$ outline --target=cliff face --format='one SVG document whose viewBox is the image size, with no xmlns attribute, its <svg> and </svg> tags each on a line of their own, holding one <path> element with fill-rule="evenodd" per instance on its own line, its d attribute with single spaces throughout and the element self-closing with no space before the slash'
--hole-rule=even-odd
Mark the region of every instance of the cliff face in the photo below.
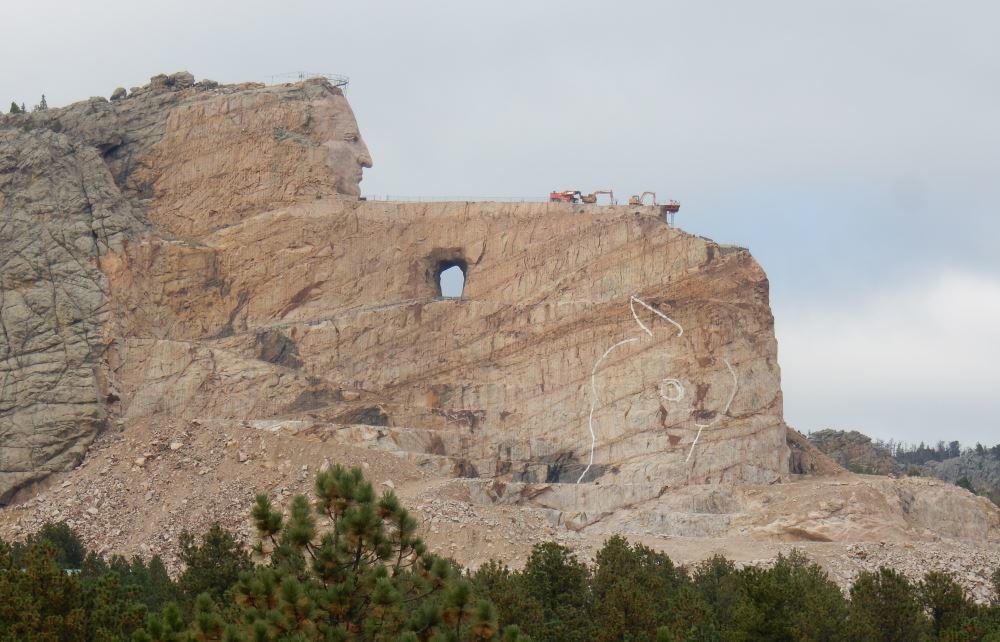
<svg viewBox="0 0 1000 642">
<path fill-rule="evenodd" d="M 123 417 L 165 413 L 192 418 L 302 420 L 362 441 L 378 425 L 374 440 L 448 474 L 524 481 L 683 484 L 689 482 L 770 482 L 787 473 L 787 454 L 766 277 L 745 249 L 726 248 L 668 227 L 654 212 L 620 207 L 587 207 L 555 204 L 377 203 L 334 199 L 307 203 L 268 212 L 190 241 L 170 241 L 153 236 L 100 260 L 110 285 Z M 466 264 L 466 284 L 462 299 L 441 299 L 436 277 L 443 264 Z"/>
<path fill-rule="evenodd" d="M 722 246 L 667 226 L 656 208 L 530 203 L 380 203 L 357 201 L 362 169 L 372 164 L 342 93 L 321 80 L 275 87 L 252 85 L 220 87 L 177 73 L 112 102 L 98 100 L 4 120 L 0 142 L 3 188 L 3 372 L 0 497 L 45 474 L 74 465 L 105 421 L 147 418 L 212 421 L 293 420 L 349 441 L 368 442 L 449 475 L 524 483 L 591 482 L 644 485 L 650 493 L 689 483 L 768 483 L 789 472 L 776 353 L 765 275 L 746 250 Z M 442 299 L 437 275 L 448 265 L 462 265 L 468 277 L 462 298 Z"/>
<path fill-rule="evenodd" d="M 150 84 L 112 102 L 97 98 L 60 109 L 1 117 L 0 122 L 0 434 L 0 504 L 26 484 L 77 464 L 95 435 L 118 410 L 116 375 L 108 369 L 108 349 L 117 340 L 109 333 L 108 284 L 98 265 L 108 251 L 118 252 L 150 234 L 168 234 L 219 227 L 279 204 L 338 194 L 357 195 L 361 169 L 371 163 L 357 133 L 355 119 L 340 91 L 321 80 L 274 87 L 258 85 L 219 86 L 211 82 L 194 83 L 189 73 L 155 77 Z"/>
<path fill-rule="evenodd" d="M 58 487 L 43 489 L 20 509 L 0 511 L 0 536 L 25 534 L 46 520 L 69 519 L 90 542 L 133 554 L 172 553 L 178 532 L 217 520 L 251 533 L 244 508 L 261 486 L 278 500 L 305 488 L 324 459 L 363 466 L 433 522 L 455 525 L 428 535 L 468 563 L 485 560 L 484 543 L 506 528 L 506 542 L 525 546 L 556 533 L 571 543 L 623 532 L 642 537 L 706 536 L 803 542 L 953 537 L 996 542 L 1000 515 L 986 500 L 944 483 L 849 476 L 785 427 L 767 277 L 745 249 L 716 244 L 667 225 L 659 208 L 547 203 L 388 203 L 359 201 L 359 180 L 371 161 L 343 93 L 321 79 L 280 86 L 220 86 L 175 73 L 110 102 L 99 99 L 0 121 L 0 503 L 50 473 L 74 469 Z M 460 266 L 467 276 L 461 298 L 442 298 L 437 278 L 448 266 Z M 792 473 L 813 474 L 799 484 L 773 484 Z M 110 428 L 77 468 L 101 429 Z"/>
<path fill-rule="evenodd" d="M 109 140 L 103 137 L 83 142 L 71 133 L 6 125 L 0 131 L 0 503 L 16 488 L 52 471 L 65 469 L 78 462 L 106 417 L 99 370 L 101 328 L 105 319 L 106 281 L 96 265 L 96 257 L 114 247 L 120 247 L 128 231 L 142 227 L 131 204 L 122 196 L 94 144 Z"/>
</svg>

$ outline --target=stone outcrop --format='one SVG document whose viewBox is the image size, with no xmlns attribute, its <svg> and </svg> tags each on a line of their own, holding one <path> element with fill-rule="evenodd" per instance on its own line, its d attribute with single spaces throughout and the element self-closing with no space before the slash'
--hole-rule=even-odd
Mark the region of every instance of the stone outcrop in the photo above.
<svg viewBox="0 0 1000 642">
<path fill-rule="evenodd" d="M 870 437 L 857 431 L 843 431 L 831 429 L 825 429 L 811 432 L 808 440 L 817 448 L 846 469 L 858 473 L 884 475 L 902 473 L 905 467 L 894 459 L 889 449 L 881 444 L 873 441 Z"/>
<path fill-rule="evenodd" d="M 494 556 L 519 567 L 534 543 L 555 540 L 591 557 L 610 533 L 622 533 L 690 564 L 722 550 L 743 563 L 760 563 L 795 546 L 818 558 L 844 586 L 866 564 L 924 555 L 907 568 L 975 568 L 963 583 L 979 595 L 999 557 L 1000 514 L 987 500 L 940 481 L 851 475 L 785 424 L 767 278 L 747 250 L 715 243 L 667 225 L 659 208 L 543 203 L 392 203 L 359 201 L 359 180 L 371 161 L 343 93 L 320 79 L 287 85 L 219 85 L 180 73 L 102 99 L 0 120 L 0 499 L 0 538 L 21 538 L 47 521 L 66 520 L 95 551 L 162 556 L 178 572 L 177 535 L 217 521 L 250 539 L 254 528 L 246 513 L 255 491 L 267 492 L 279 508 L 310 487 L 316 470 L 332 462 L 357 467 L 412 508 L 428 545 L 473 568 Z M 460 298 L 441 297 L 438 278 L 451 265 L 465 270 L 464 290 Z"/>
<path fill-rule="evenodd" d="M 96 258 L 111 248 L 120 248 L 128 232 L 142 226 L 131 203 L 122 196 L 100 154 L 99 146 L 114 144 L 113 133 L 103 125 L 106 112 L 88 107 L 76 110 L 95 117 L 83 119 L 75 136 L 70 125 L 60 132 L 48 127 L 34 127 L 30 117 L 19 118 L 0 129 L 0 502 L 18 487 L 52 471 L 64 469 L 78 462 L 106 417 L 106 400 L 100 383 L 101 331 L 105 316 L 106 281 L 96 265 Z"/>
<path fill-rule="evenodd" d="M 172 494 L 206 493 L 265 457 L 247 450 L 254 432 L 291 438 L 304 471 L 311 453 L 370 452 L 384 470 L 406 468 L 411 479 L 449 477 L 450 498 L 487 511 L 521 510 L 558 532 L 742 538 L 746 534 L 816 542 L 864 532 L 996 539 L 997 515 L 987 502 L 954 488 L 900 480 L 840 483 L 841 469 L 785 426 L 767 277 L 747 250 L 692 235 L 667 224 L 660 208 L 552 203 L 396 203 L 359 200 L 361 172 L 372 163 L 342 92 L 320 78 L 290 85 L 216 85 L 183 73 L 153 78 L 148 86 L 59 109 L 5 118 L 0 124 L 0 321 L 0 498 L 78 463 L 103 426 L 114 425 L 125 445 L 110 446 L 105 465 L 86 463 L 73 478 L 95 481 L 119 468 L 98 502 L 127 502 L 127 515 L 138 515 L 157 493 L 125 482 L 156 468 Z M 452 265 L 464 270 L 464 291 L 457 299 L 442 296 L 438 277 Z M 803 485 L 779 484 L 803 474 L 827 476 Z M 243 445 L 231 454 L 229 435 L 239 434 Z M 140 540 L 155 524 L 122 536 Z M 86 498 L 74 497 L 65 510 L 77 510 Z M 206 515 L 221 508 L 198 500 Z"/>
<path fill-rule="evenodd" d="M 196 83 L 189 73 L 160 76 L 128 95 L 116 90 L 113 102 L 96 98 L 62 108 L 0 118 L 0 406 L 0 504 L 25 485 L 78 463 L 97 432 L 118 412 L 117 379 L 108 364 L 108 348 L 116 342 L 108 332 L 107 282 L 99 267 L 101 258 L 149 235 L 218 228 L 276 205 L 337 194 L 357 195 L 361 168 L 372 164 L 357 133 L 355 120 L 340 90 L 321 80 L 271 87 L 249 84 L 223 87 L 209 81 Z M 175 195 L 184 193 L 182 208 Z"/>
<path fill-rule="evenodd" d="M 786 437 L 790 451 L 789 468 L 790 473 L 800 475 L 838 475 L 845 472 L 845 468 L 832 459 L 811 442 L 810 439 L 796 430 L 789 428 Z"/>
<path fill-rule="evenodd" d="M 442 473 L 526 483 L 596 481 L 656 488 L 692 483 L 773 482 L 789 471 L 766 276 L 745 249 L 717 245 L 666 225 L 657 207 L 606 207 L 541 203 L 371 203 L 357 200 L 362 169 L 372 164 L 342 93 L 322 80 L 272 87 L 257 85 L 218 86 L 183 73 L 157 77 L 147 86 L 54 110 L 6 118 L 3 123 L 4 219 L 10 243 L 4 246 L 5 403 L 0 494 L 75 463 L 103 422 L 161 415 L 233 420 L 298 419 L 354 440 L 351 426 L 380 426 L 379 443 Z M 436 277 L 446 265 L 460 265 L 468 275 L 461 299 L 442 299 Z M 37 236 L 27 231 L 51 219 L 56 230 Z"/>
</svg>

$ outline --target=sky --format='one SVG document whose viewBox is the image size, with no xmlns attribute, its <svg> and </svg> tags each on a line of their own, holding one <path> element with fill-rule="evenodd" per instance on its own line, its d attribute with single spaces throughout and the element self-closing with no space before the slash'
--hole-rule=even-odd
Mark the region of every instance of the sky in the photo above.
<svg viewBox="0 0 1000 642">
<path fill-rule="evenodd" d="M 1 1 L 0 102 L 36 103 L 44 92 L 51 107 L 145 83 L 157 73 L 181 70 L 221 82 L 270 81 L 273 75 L 301 71 L 349 75 L 347 93 L 374 161 L 361 186 L 366 195 L 417 197 L 539 197 L 554 189 L 612 189 L 621 197 L 647 190 L 683 202 L 676 223 L 687 231 L 750 248 L 769 275 L 788 424 L 804 432 L 828 427 L 860 430 L 878 438 L 910 442 L 960 439 L 964 444 L 1000 442 L 1000 42 L 1000 4 L 993 0 L 852 0 L 520 1 L 367 1 L 63 0 Z"/>
</svg>

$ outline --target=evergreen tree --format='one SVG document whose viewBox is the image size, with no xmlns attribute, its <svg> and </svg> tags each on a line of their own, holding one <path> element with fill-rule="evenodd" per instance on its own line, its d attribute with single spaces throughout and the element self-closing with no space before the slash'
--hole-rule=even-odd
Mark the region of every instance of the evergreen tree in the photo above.
<svg viewBox="0 0 1000 642">
<path fill-rule="evenodd" d="M 267 495 L 259 494 L 251 512 L 260 537 L 254 551 L 266 563 L 242 574 L 232 591 L 235 604 L 232 618 L 220 616 L 207 592 L 197 598 L 194 621 L 186 628 L 175 606 L 170 604 L 161 614 L 150 618 L 139 640 L 210 639 L 269 641 L 430 639 L 456 642 L 494 639 L 498 632 L 496 609 L 485 600 L 477 600 L 470 584 L 460 578 L 453 564 L 429 553 L 416 534 L 417 524 L 391 491 L 378 497 L 359 469 L 346 470 L 337 466 L 317 474 L 314 504 L 301 495 L 294 497 L 287 515 L 275 508 Z M 217 534 L 206 539 L 216 541 L 209 548 L 230 549 L 230 543 Z M 515 630 L 505 633 L 504 639 L 523 640 Z M 320 528 L 317 518 L 322 518 L 330 527 Z M 199 558 L 206 545 L 192 559 Z"/>
<path fill-rule="evenodd" d="M 542 604 L 536 599 L 529 595 L 524 588 L 523 573 L 513 571 L 506 565 L 491 559 L 469 576 L 479 594 L 496 606 L 498 610 L 498 623 L 505 629 L 514 625 L 526 631 L 540 632 L 546 620 Z"/>
<path fill-rule="evenodd" d="M 918 586 L 918 592 L 921 603 L 925 610 L 930 616 L 934 634 L 939 637 L 946 631 L 957 631 L 972 609 L 972 604 L 965 594 L 964 590 L 947 574 L 937 571 L 929 571 Z"/>
<path fill-rule="evenodd" d="M 753 640 L 842 640 L 843 626 L 847 618 L 847 604 L 841 591 L 826 575 L 819 566 L 811 563 L 799 551 L 793 551 L 789 556 L 779 555 L 773 567 L 765 569 L 749 567 L 739 571 L 741 582 L 741 598 L 735 607 L 733 632 L 740 638 Z"/>
<path fill-rule="evenodd" d="M 586 641 L 593 639 L 594 629 L 598 624 L 592 618 L 591 609 L 590 572 L 586 565 L 578 560 L 571 550 L 554 542 L 535 545 L 522 573 L 523 589 L 527 596 L 541 606 L 543 621 L 539 629 L 528 628 L 528 622 L 518 623 L 527 634 L 538 639 L 555 642 Z"/>
<path fill-rule="evenodd" d="M 918 642 L 929 638 L 930 623 L 918 598 L 918 591 L 905 576 L 893 569 L 882 567 L 876 572 L 861 572 L 850 590 L 850 629 L 852 637 L 889 642 Z"/>
<path fill-rule="evenodd" d="M 57 523 L 47 523 L 42 526 L 39 531 L 27 539 L 23 545 L 15 546 L 15 556 L 20 549 L 37 544 L 45 543 L 51 546 L 55 554 L 54 562 L 62 569 L 81 569 L 86 555 L 86 550 L 81 538 L 64 522 Z"/>
<path fill-rule="evenodd" d="M 22 110 L 17 104 L 17 103 L 12 101 L 10 105 L 9 113 L 12 114 L 18 114 L 22 112 Z"/>
<path fill-rule="evenodd" d="M 84 577 L 82 573 L 68 573 L 59 563 L 60 552 L 48 540 L 40 539 L 21 547 L 15 558 L 13 548 L 0 542 L 0 641 L 47 642 L 51 640 L 68 640 L 95 641 L 128 639 L 145 618 L 146 607 L 136 599 L 134 590 L 123 585 L 116 574 L 108 573 L 93 577 Z"/>
<path fill-rule="evenodd" d="M 737 607 L 744 598 L 741 578 L 734 563 L 721 555 L 717 554 L 696 566 L 692 578 L 693 587 L 702 600 L 707 604 L 714 616 L 717 627 L 723 630 L 734 630 Z"/>
<path fill-rule="evenodd" d="M 616 536 L 608 540 L 596 556 L 591 585 L 594 620 L 600 624 L 593 640 L 628 640 L 649 639 L 659 631 L 684 639 L 690 635 L 704 639 L 712 629 L 711 616 L 706 603 L 695 592 L 685 571 L 675 567 L 669 557 L 640 544 L 630 546 L 624 538 Z"/>
<path fill-rule="evenodd" d="M 191 533 L 184 531 L 179 537 L 179 557 L 185 565 L 185 570 L 178 579 L 178 587 L 186 602 L 191 603 L 202 593 L 206 593 L 218 603 L 222 603 L 224 595 L 237 581 L 241 574 L 251 569 L 253 564 L 241 541 L 224 529 L 217 523 L 213 523 L 198 543 Z"/>
</svg>

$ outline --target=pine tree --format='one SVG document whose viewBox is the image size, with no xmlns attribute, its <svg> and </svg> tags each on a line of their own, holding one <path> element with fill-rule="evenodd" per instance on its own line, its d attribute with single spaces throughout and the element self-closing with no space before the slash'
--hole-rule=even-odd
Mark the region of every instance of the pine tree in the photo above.
<svg viewBox="0 0 1000 642">
<path fill-rule="evenodd" d="M 258 531 L 255 553 L 263 563 L 242 574 L 232 590 L 235 611 L 221 618 L 207 593 L 196 599 L 194 623 L 187 629 L 176 627 L 175 606 L 150 619 L 139 638 L 143 640 L 205 639 L 248 640 L 393 640 L 400 639 L 472 641 L 495 639 L 499 630 L 495 607 L 477 597 L 469 583 L 461 579 L 451 563 L 430 553 L 416 534 L 418 524 L 391 490 L 379 497 L 358 468 L 350 470 L 337 466 L 317 474 L 313 504 L 303 495 L 293 497 L 287 513 L 278 510 L 266 494 L 257 495 L 251 514 Z M 183 546 L 193 563 L 202 559 L 189 536 Z M 515 629 L 504 633 L 503 640 L 524 641 Z M 224 539 L 217 533 L 207 537 L 201 551 L 209 549 L 208 542 Z M 229 542 L 220 547 L 228 551 Z"/>
<path fill-rule="evenodd" d="M 939 637 L 945 631 L 958 629 L 972 608 L 972 604 L 961 587 L 950 575 L 937 571 L 929 571 L 918 586 L 918 593 L 922 604 L 931 618 L 934 634 Z"/>
<path fill-rule="evenodd" d="M 17 105 L 17 103 L 12 101 L 10 105 L 9 113 L 12 114 L 18 114 L 22 112 L 21 108 Z"/>
<path fill-rule="evenodd" d="M 930 623 L 919 601 L 916 588 L 903 574 L 884 566 L 876 572 L 861 572 L 850 590 L 850 630 L 853 637 L 891 642 L 915 642 L 929 638 Z"/>
<path fill-rule="evenodd" d="M 185 570 L 178 579 L 178 586 L 186 602 L 191 603 L 201 594 L 206 593 L 217 603 L 221 603 L 225 594 L 236 582 L 241 574 L 252 569 L 252 562 L 241 541 L 224 529 L 217 523 L 213 523 L 209 529 L 201 538 L 200 544 L 191 533 L 184 531 L 179 537 L 179 557 L 185 565 Z"/>
</svg>

